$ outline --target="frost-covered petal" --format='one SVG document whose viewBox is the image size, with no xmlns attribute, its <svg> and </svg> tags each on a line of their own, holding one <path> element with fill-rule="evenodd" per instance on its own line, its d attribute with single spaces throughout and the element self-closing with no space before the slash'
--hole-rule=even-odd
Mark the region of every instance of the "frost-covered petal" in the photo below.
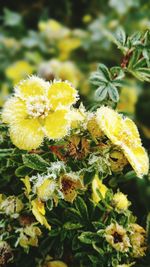
<svg viewBox="0 0 150 267">
<path fill-rule="evenodd" d="M 110 108 L 106 107 L 102 107 L 97 110 L 96 118 L 98 123 L 98 124 L 100 128 L 105 134 L 114 144 L 118 144 L 119 143 L 119 139 L 118 138 L 122 129 L 122 117 L 116 112 Z"/>
<path fill-rule="evenodd" d="M 56 81 L 58 82 L 53 82 L 50 86 L 48 92 L 48 97 L 50 101 L 50 105 L 51 104 L 53 109 L 55 110 L 57 107 L 62 106 L 70 106 L 75 103 L 77 99 L 77 94 L 78 96 L 76 89 L 75 89 L 67 82 L 60 82 Z"/>
<path fill-rule="evenodd" d="M 24 99 L 28 99 L 26 98 L 30 97 L 45 95 L 46 94 L 49 86 L 49 83 L 40 78 L 35 76 L 32 76 L 22 81 L 15 87 L 15 91 L 16 95 Z"/>
<path fill-rule="evenodd" d="M 22 119 L 26 118 L 27 114 L 27 111 L 25 102 L 20 99 L 16 97 L 11 97 L 11 98 L 7 100 L 4 106 L 2 113 L 2 119 L 4 123 L 12 124 L 18 121 L 18 120 L 22 120 Z"/>
<path fill-rule="evenodd" d="M 147 154 L 144 148 L 145 147 L 139 146 L 131 147 L 124 145 L 123 144 L 122 148 L 126 157 L 131 165 L 135 171 L 137 175 L 137 176 L 141 178 L 143 175 L 147 175 L 148 174 L 149 166 L 149 159 Z"/>
<path fill-rule="evenodd" d="M 97 121 L 99 126 L 106 136 L 111 140 L 113 144 L 117 145 L 121 148 L 129 162 L 135 171 L 138 176 L 141 177 L 146 174 L 148 173 L 149 165 L 149 161 L 148 156 L 145 150 L 142 146 L 140 136 L 137 128 L 135 124 L 131 119 L 127 118 L 123 119 L 118 113 L 110 108 L 106 107 L 101 107 L 97 112 Z"/>
<path fill-rule="evenodd" d="M 28 150 L 34 149 L 38 148 L 41 144 L 43 140 L 44 136 L 44 134 L 40 125 L 37 119 L 23 119 L 25 120 L 21 120 L 14 124 L 10 126 L 10 137 L 14 145 L 18 147 L 19 149 Z"/>
<path fill-rule="evenodd" d="M 67 134 L 70 123 L 66 116 L 68 112 L 67 110 L 58 110 L 56 111 L 51 113 L 46 117 L 45 122 L 45 132 L 47 137 L 51 139 L 57 139 L 62 138 Z"/>
</svg>

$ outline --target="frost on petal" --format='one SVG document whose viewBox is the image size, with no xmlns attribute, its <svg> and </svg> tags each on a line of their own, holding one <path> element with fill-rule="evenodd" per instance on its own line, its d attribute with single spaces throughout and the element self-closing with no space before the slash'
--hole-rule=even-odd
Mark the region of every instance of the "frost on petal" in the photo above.
<svg viewBox="0 0 150 267">
<path fill-rule="evenodd" d="M 148 156 L 144 148 L 143 148 L 138 130 L 135 124 L 131 119 L 125 118 L 125 119 L 115 111 L 110 108 L 106 107 L 101 107 L 97 112 L 97 121 L 99 126 L 107 137 L 111 140 L 113 144 L 118 145 L 122 150 L 126 157 L 138 176 L 141 177 L 146 174 L 148 173 L 149 165 L 149 161 Z"/>
<path fill-rule="evenodd" d="M 46 94 L 49 84 L 49 83 L 40 78 L 35 76 L 32 76 L 27 79 L 22 81 L 15 87 L 15 91 L 16 95 L 24 99 L 28 98 L 29 97 L 44 95 Z"/>
<path fill-rule="evenodd" d="M 11 126 L 10 127 L 10 137 L 14 145 L 18 147 L 20 149 L 26 150 L 30 150 L 38 148 L 41 144 L 43 140 L 44 136 L 43 132 L 39 123 L 38 120 L 34 119 L 26 119 L 19 121 Z"/>
<path fill-rule="evenodd" d="M 68 111 L 66 110 L 58 110 L 54 112 L 49 114 L 45 120 L 45 132 L 48 138 L 53 139 L 57 139 L 62 138 L 68 133 L 68 129 L 70 125 L 69 121 L 66 117 Z"/>
<path fill-rule="evenodd" d="M 125 145 L 124 144 L 122 148 L 123 150 L 125 155 L 131 165 L 136 173 L 138 177 L 142 178 L 143 175 L 147 175 L 148 174 L 149 166 L 149 159 L 147 154 L 144 148 L 145 147 L 140 146 L 134 147 L 129 147 Z"/>
<path fill-rule="evenodd" d="M 4 123 L 12 124 L 16 122 L 24 119 L 27 115 L 27 111 L 25 102 L 15 97 L 11 97 L 13 98 L 8 99 L 5 104 L 2 113 L 2 119 Z"/>
<path fill-rule="evenodd" d="M 102 107 L 97 110 L 96 118 L 98 123 L 98 124 L 100 128 L 105 134 L 113 143 L 117 145 L 119 143 L 119 139 L 118 138 L 120 134 L 120 132 L 122 128 L 122 117 L 116 112 L 110 108 L 106 107 Z"/>
<path fill-rule="evenodd" d="M 70 106 L 76 102 L 77 98 L 77 93 L 76 89 L 73 88 L 69 83 L 65 82 L 55 82 L 51 84 L 48 91 L 48 97 L 52 106 L 53 109 L 55 110 L 57 107 L 62 106 Z"/>
</svg>

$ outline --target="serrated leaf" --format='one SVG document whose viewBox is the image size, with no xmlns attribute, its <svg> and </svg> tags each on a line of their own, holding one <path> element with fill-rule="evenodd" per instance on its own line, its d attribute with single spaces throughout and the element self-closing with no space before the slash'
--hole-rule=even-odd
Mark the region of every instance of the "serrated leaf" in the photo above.
<svg viewBox="0 0 150 267">
<path fill-rule="evenodd" d="M 40 171 L 46 171 L 46 167 L 47 168 L 50 166 L 42 157 L 37 154 L 26 154 L 22 156 L 24 165 L 32 169 Z"/>
<path fill-rule="evenodd" d="M 103 101 L 106 97 L 108 92 L 107 87 L 106 85 L 103 85 L 99 86 L 95 92 L 95 97 L 96 101 Z"/>
<path fill-rule="evenodd" d="M 118 102 L 119 100 L 119 94 L 117 89 L 111 82 L 108 86 L 108 92 L 110 99 L 114 102 Z"/>
</svg>

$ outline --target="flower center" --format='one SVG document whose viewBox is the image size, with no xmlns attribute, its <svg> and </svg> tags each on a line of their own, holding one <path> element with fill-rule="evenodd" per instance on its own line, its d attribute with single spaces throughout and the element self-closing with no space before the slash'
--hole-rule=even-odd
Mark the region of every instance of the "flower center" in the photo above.
<svg viewBox="0 0 150 267">
<path fill-rule="evenodd" d="M 50 108 L 51 108 L 47 98 L 44 96 L 37 96 L 33 97 L 30 97 L 27 102 L 27 111 L 30 117 L 36 118 L 41 117 L 39 118 L 44 118 L 48 115 Z"/>
<path fill-rule="evenodd" d="M 68 194 L 66 193 L 70 192 L 75 189 L 75 185 L 74 182 L 66 178 L 63 178 L 62 183 L 62 192 L 63 190 L 64 194 Z"/>
<path fill-rule="evenodd" d="M 122 242 L 122 235 L 121 235 L 117 232 L 116 231 L 113 235 L 114 239 L 114 243 L 118 243 Z"/>
</svg>

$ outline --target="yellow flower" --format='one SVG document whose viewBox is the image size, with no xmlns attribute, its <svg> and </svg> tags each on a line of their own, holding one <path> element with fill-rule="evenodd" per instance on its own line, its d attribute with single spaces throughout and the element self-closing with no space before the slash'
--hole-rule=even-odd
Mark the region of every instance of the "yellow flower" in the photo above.
<svg viewBox="0 0 150 267">
<path fill-rule="evenodd" d="M 85 128 L 86 127 L 85 122 L 86 124 L 86 111 L 83 105 L 81 104 L 78 109 L 72 108 L 74 109 L 71 109 L 69 116 L 71 123 L 71 128 L 74 129 L 78 128 L 79 129 L 81 125 Z"/>
<path fill-rule="evenodd" d="M 99 125 L 100 128 L 104 133 L 111 141 L 114 144 L 121 148 L 129 162 L 135 171 L 137 175 L 137 176 L 142 177 L 142 176 L 147 174 L 148 173 L 149 165 L 149 161 L 148 156 L 145 150 L 142 146 L 141 141 L 138 130 L 136 126 L 132 120 L 128 118 L 124 118 L 115 111 L 108 107 L 102 107 L 97 110 L 97 121 Z"/>
<path fill-rule="evenodd" d="M 67 36 L 68 36 L 69 32 L 70 32 L 69 29 L 68 29 L 61 24 L 55 20 L 51 19 L 48 19 L 50 20 L 44 21 L 39 22 L 38 27 L 40 31 L 45 33 L 45 34 L 51 42 L 54 39 L 55 40 L 63 38 Z"/>
<path fill-rule="evenodd" d="M 146 232 L 144 228 L 139 225 L 134 223 L 130 225 L 131 231 L 130 239 L 131 241 L 132 249 L 132 253 L 133 257 L 138 258 L 142 257 L 144 256 L 147 249 L 146 242 Z"/>
<path fill-rule="evenodd" d="M 44 203 L 37 199 L 33 199 L 35 200 L 31 201 L 32 207 L 32 212 L 38 222 L 40 222 L 41 225 L 44 225 L 49 231 L 51 228 L 51 227 L 48 223 L 45 217 L 45 210 Z"/>
<path fill-rule="evenodd" d="M 36 246 L 37 248 L 38 244 L 38 237 L 41 236 L 42 232 L 41 231 L 38 227 L 33 224 L 29 225 L 31 226 L 27 226 L 24 228 L 19 229 L 17 230 L 21 233 L 20 234 L 18 241 L 21 247 L 27 248 L 29 246 Z"/>
<path fill-rule="evenodd" d="M 13 218 L 17 218 L 19 215 L 19 214 L 22 210 L 24 206 L 22 202 L 18 197 L 14 196 L 10 196 L 1 200 L 3 201 L 0 204 L 0 210 L 7 215 L 8 215 Z"/>
<path fill-rule="evenodd" d="M 66 62 L 62 62 L 62 66 L 59 70 L 58 75 L 59 78 L 60 76 L 60 79 L 64 80 L 68 80 L 70 82 L 76 87 L 78 86 L 80 81 L 81 81 L 82 77 L 82 75 L 80 71 L 74 63 L 70 61 L 64 61 Z"/>
<path fill-rule="evenodd" d="M 42 184 L 36 187 L 36 191 L 37 195 L 42 201 L 46 201 L 51 198 L 53 197 L 54 193 L 55 190 L 57 185 L 55 181 L 52 179 L 45 179 Z"/>
<path fill-rule="evenodd" d="M 128 163 L 128 162 L 126 158 L 122 152 L 116 149 L 115 149 L 111 151 L 109 155 L 109 158 L 111 169 L 113 172 L 121 172 Z"/>
<path fill-rule="evenodd" d="M 81 182 L 80 177 L 77 176 L 72 173 L 68 174 L 66 174 L 61 177 L 60 178 L 60 190 L 63 194 L 64 200 L 72 203 L 76 197 L 79 189 L 83 189 L 83 186 Z"/>
<path fill-rule="evenodd" d="M 82 78 L 82 75 L 80 71 L 77 67 L 73 62 L 69 61 L 62 62 L 57 59 L 53 59 L 49 61 L 41 64 L 40 64 L 38 72 L 39 76 L 47 80 L 61 79 L 63 81 L 67 80 L 73 84 L 73 86 L 77 87 L 79 84 Z"/>
<path fill-rule="evenodd" d="M 95 115 L 91 113 L 90 115 L 89 113 L 87 124 L 87 128 L 90 133 L 92 137 L 97 138 L 99 138 L 103 136 L 104 135 L 102 131 L 100 129 L 97 122 L 96 117 Z"/>
<path fill-rule="evenodd" d="M 103 198 L 105 198 L 106 193 L 108 189 L 107 188 L 102 182 L 99 178 L 97 174 L 96 174 L 92 182 L 92 197 L 93 201 L 97 204 L 101 199 L 101 198 L 97 191 L 99 191 Z"/>
<path fill-rule="evenodd" d="M 60 261 L 50 261 L 52 262 L 48 262 L 45 267 L 67 267 L 67 266 L 64 262 Z"/>
<path fill-rule="evenodd" d="M 121 192 L 116 192 L 118 193 L 114 194 L 112 201 L 113 206 L 119 211 L 124 211 L 128 209 L 128 207 L 130 204 L 126 196 L 126 195 Z"/>
<path fill-rule="evenodd" d="M 122 226 L 117 223 L 111 223 L 110 225 L 106 227 L 104 236 L 109 244 L 115 249 L 121 252 L 127 252 L 131 246 L 129 238 L 127 235 L 126 231 Z"/>
<path fill-rule="evenodd" d="M 80 39 L 75 37 L 68 37 L 64 39 L 61 39 L 58 44 L 58 47 L 60 52 L 60 56 L 59 56 L 61 60 L 67 60 L 69 57 L 71 52 L 75 50 L 80 47 L 81 43 Z"/>
<path fill-rule="evenodd" d="M 14 85 L 15 84 L 18 83 L 20 80 L 26 78 L 27 76 L 32 74 L 34 69 L 29 63 L 23 60 L 19 60 L 21 61 L 17 61 L 8 67 L 5 72 L 6 73 L 6 77 L 12 80 Z"/>
<path fill-rule="evenodd" d="M 10 132 L 10 137 L 13 143 L 20 149 L 29 150 L 38 148 L 41 144 L 45 136 L 51 139 L 56 139 L 63 138 L 68 132 L 70 126 L 70 122 L 68 116 L 70 110 L 70 106 L 76 102 L 77 98 L 77 91 L 67 82 L 55 82 L 50 84 L 39 78 L 34 76 L 33 76 L 17 84 L 19 85 L 15 87 L 15 93 L 14 97 L 12 97 L 5 103 L 2 115 L 3 122 L 9 124 Z"/>
<path fill-rule="evenodd" d="M 134 262 L 133 262 L 129 264 L 121 264 L 120 266 L 120 264 L 115 267 L 130 267 L 134 265 L 136 263 Z"/>
</svg>

